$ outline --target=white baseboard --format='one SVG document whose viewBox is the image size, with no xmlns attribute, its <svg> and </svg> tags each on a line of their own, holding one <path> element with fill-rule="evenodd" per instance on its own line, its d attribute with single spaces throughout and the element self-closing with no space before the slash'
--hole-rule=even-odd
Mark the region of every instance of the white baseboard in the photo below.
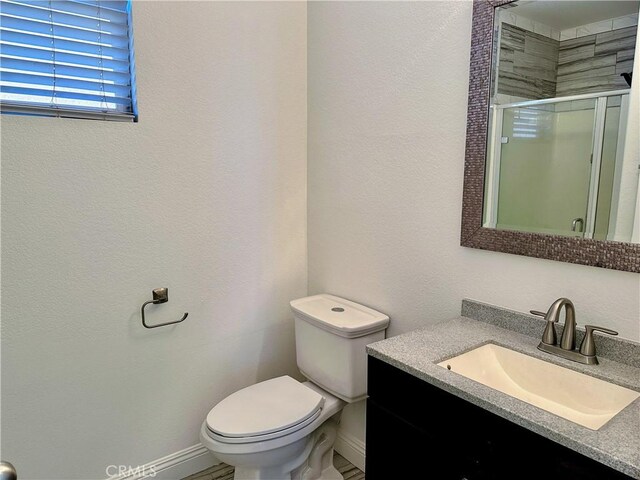
<svg viewBox="0 0 640 480">
<path fill-rule="evenodd" d="M 112 476 L 107 480 L 140 480 L 144 479 L 165 480 L 178 480 L 211 467 L 220 463 L 203 444 L 197 444 L 193 446 L 143 465 L 132 467 L 122 474 Z M 346 432 L 338 431 L 334 447 L 337 452 L 358 468 L 363 471 L 365 467 L 365 444 L 361 440 Z"/>
<path fill-rule="evenodd" d="M 349 433 L 338 430 L 334 446 L 335 451 L 336 451 L 355 466 L 364 472 L 365 470 L 365 443 L 361 440 Z"/>
<path fill-rule="evenodd" d="M 166 456 L 144 465 L 136 467 L 132 467 L 120 475 L 111 476 L 108 480 L 139 480 L 144 479 L 165 480 L 178 480 L 211 467 L 220 463 L 203 444 L 198 444 L 193 446 Z"/>
</svg>

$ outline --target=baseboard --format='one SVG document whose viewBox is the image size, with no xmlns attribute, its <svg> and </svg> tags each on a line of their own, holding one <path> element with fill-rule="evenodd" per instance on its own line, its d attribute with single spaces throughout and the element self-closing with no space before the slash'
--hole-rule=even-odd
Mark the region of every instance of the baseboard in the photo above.
<svg viewBox="0 0 640 480">
<path fill-rule="evenodd" d="M 198 444 L 193 446 L 166 456 L 144 465 L 129 468 L 121 474 L 110 477 L 108 480 L 138 480 L 142 479 L 167 480 L 178 480 L 211 467 L 220 463 L 203 444 Z"/>
<path fill-rule="evenodd" d="M 198 444 L 143 465 L 128 468 L 123 474 L 110 476 L 107 480 L 140 480 L 144 479 L 165 480 L 178 480 L 211 467 L 220 463 L 203 444 Z M 337 452 L 362 471 L 365 469 L 365 444 L 361 440 L 346 432 L 338 431 L 334 447 Z"/>
<path fill-rule="evenodd" d="M 338 430 L 334 446 L 335 451 L 336 451 L 355 466 L 364 472 L 365 470 L 365 443 L 361 440 L 349 433 Z"/>
</svg>

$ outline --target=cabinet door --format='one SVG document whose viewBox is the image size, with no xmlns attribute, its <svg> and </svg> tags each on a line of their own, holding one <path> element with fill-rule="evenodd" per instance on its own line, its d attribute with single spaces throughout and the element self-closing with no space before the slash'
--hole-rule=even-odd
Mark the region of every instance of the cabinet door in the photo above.
<svg viewBox="0 0 640 480">
<path fill-rule="evenodd" d="M 458 462 L 451 459 L 449 454 L 439 441 L 429 432 L 412 425 L 396 415 L 368 400 L 367 405 L 366 472 L 366 480 L 411 480 L 415 479 L 426 480 L 461 480 L 465 478 Z"/>
</svg>

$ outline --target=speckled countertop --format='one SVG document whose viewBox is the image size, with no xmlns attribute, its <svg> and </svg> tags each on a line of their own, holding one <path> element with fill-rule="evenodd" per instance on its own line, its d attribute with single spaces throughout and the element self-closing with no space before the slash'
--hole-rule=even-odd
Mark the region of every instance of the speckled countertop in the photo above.
<svg viewBox="0 0 640 480">
<path fill-rule="evenodd" d="M 438 366 L 437 363 L 487 343 L 494 343 L 581 372 L 636 390 L 640 392 L 640 368 L 599 357 L 600 365 L 586 366 L 541 352 L 537 348 L 540 339 L 486 322 L 463 317 L 459 317 L 447 321 L 371 344 L 367 348 L 368 354 L 489 411 L 635 478 L 640 480 L 640 398 L 635 401 L 597 431 L 593 431 Z"/>
</svg>

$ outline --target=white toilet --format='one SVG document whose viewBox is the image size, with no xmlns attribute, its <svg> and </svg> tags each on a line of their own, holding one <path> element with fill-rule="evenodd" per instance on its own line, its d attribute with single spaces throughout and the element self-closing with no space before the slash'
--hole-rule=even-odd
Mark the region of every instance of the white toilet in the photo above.
<svg viewBox="0 0 640 480">
<path fill-rule="evenodd" d="M 366 307 L 334 296 L 323 294 L 291 301 L 291 306 L 294 311 L 297 363 L 302 373 L 309 381 L 302 383 L 288 376 L 284 376 L 264 381 L 235 392 L 220 402 L 210 411 L 202 425 L 200 436 L 202 442 L 220 460 L 235 467 L 235 480 L 342 480 L 343 478 L 333 465 L 333 447 L 340 413 L 345 404 L 366 398 L 366 344 L 384 339 L 389 317 Z"/>
</svg>

